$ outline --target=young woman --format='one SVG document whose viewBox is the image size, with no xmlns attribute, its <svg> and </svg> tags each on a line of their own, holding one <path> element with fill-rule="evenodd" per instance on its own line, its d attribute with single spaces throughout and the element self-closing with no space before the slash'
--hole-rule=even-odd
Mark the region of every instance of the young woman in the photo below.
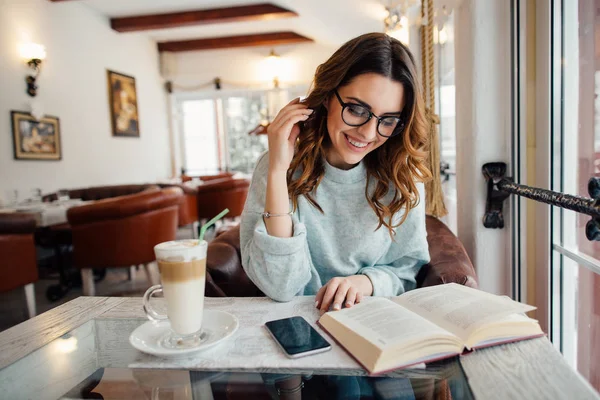
<svg viewBox="0 0 600 400">
<path fill-rule="evenodd" d="M 316 295 L 316 307 L 325 312 L 332 306 L 334 310 L 360 302 L 363 296 L 394 296 L 415 288 L 415 278 L 420 268 L 430 260 L 426 238 L 423 184 L 431 175 L 425 165 L 427 134 L 423 102 L 413 56 L 402 43 L 382 33 L 372 33 L 360 36 L 346 43 L 316 70 L 312 89 L 305 101 L 293 100 L 280 111 L 268 128 L 269 151 L 258 161 L 241 221 L 241 247 L 243 267 L 251 280 L 267 295 L 277 301 L 289 301 L 296 295 Z"/>
</svg>

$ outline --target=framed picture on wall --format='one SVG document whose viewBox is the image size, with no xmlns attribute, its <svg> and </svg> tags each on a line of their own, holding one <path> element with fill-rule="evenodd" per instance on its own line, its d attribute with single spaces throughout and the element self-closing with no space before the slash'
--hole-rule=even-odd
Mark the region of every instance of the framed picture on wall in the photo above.
<svg viewBox="0 0 600 400">
<path fill-rule="evenodd" d="M 11 111 L 12 130 L 14 154 L 15 160 L 62 160 L 62 155 L 59 119 L 56 117 L 46 116 L 38 120 L 29 113 L 18 111 Z"/>
<path fill-rule="evenodd" d="M 135 78 L 130 76 L 107 70 L 109 101 L 112 131 L 113 136 L 121 136 L 140 137 L 136 87 Z"/>
</svg>

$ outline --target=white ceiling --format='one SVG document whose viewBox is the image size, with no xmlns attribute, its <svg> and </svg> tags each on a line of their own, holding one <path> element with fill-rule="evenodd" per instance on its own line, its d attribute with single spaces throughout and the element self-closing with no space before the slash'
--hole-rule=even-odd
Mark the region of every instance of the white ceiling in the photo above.
<svg viewBox="0 0 600 400">
<path fill-rule="evenodd" d="M 231 22 L 206 25 L 128 33 L 120 33 L 124 35 L 145 35 L 157 41 L 179 40 L 280 31 L 292 31 L 311 38 L 322 44 L 337 46 L 360 34 L 375 31 L 383 31 L 383 20 L 386 14 L 383 0 L 275 0 L 271 1 L 215 0 L 82 0 L 81 3 L 95 10 L 108 18 L 205 9 L 270 2 L 296 12 L 299 16 L 295 17 L 264 21 Z"/>
</svg>

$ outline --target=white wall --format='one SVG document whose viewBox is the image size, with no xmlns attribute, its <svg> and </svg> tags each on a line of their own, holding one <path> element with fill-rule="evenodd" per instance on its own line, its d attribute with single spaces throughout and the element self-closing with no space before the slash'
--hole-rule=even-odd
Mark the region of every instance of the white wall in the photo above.
<svg viewBox="0 0 600 400">
<path fill-rule="evenodd" d="M 52 3 L 46 0 L 0 0 L 0 197 L 4 196 L 7 190 L 19 190 L 21 198 L 30 194 L 31 188 L 40 188 L 47 192 L 59 189 L 111 184 L 150 182 L 170 175 L 170 165 L 165 93 L 162 87 L 156 45 L 145 37 L 133 34 L 118 34 L 110 29 L 108 19 L 77 2 Z M 29 111 L 30 98 L 26 93 L 25 77 L 30 71 L 19 57 L 18 46 L 23 40 L 44 44 L 47 53 L 38 82 L 39 89 L 37 98 L 46 114 L 59 117 L 63 157 L 62 161 L 34 161 L 14 160 L 10 115 L 11 110 Z M 106 68 L 136 77 L 141 138 L 112 137 L 109 112 Z"/>
<path fill-rule="evenodd" d="M 470 256 L 477 271 L 481 289 L 498 294 L 510 294 L 511 265 L 510 238 L 510 212 L 508 200 L 504 204 L 505 229 L 487 229 L 482 224 L 486 201 L 486 183 L 481 171 L 482 165 L 488 162 L 501 161 L 510 165 L 510 67 L 510 2 L 503 0 L 480 1 L 476 0 L 464 0 L 455 11 L 455 42 L 457 153 L 458 235 Z"/>
</svg>

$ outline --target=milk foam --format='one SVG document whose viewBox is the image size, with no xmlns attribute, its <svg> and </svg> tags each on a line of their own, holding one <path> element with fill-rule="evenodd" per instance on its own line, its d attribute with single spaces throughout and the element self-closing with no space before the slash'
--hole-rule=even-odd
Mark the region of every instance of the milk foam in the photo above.
<svg viewBox="0 0 600 400">
<path fill-rule="evenodd" d="M 164 242 L 155 246 L 154 249 L 157 260 L 161 260 L 175 262 L 188 262 L 194 260 L 202 259 L 206 257 L 207 243 L 206 241 L 202 241 L 202 243 L 198 244 L 198 240 L 187 239 L 189 240 L 183 240 Z"/>
</svg>

